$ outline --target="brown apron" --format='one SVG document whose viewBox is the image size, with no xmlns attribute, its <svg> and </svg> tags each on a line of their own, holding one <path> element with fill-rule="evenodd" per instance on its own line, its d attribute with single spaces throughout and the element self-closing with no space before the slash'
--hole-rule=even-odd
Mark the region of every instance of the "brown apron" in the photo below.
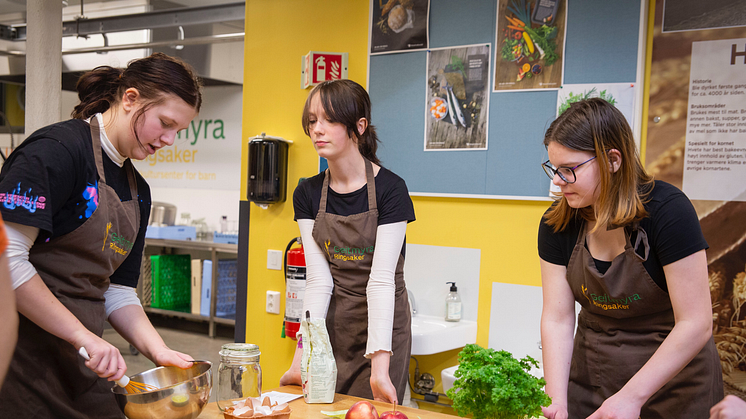
<svg viewBox="0 0 746 419">
<path fill-rule="evenodd" d="M 568 391 L 569 419 L 583 419 L 591 415 L 608 398 L 618 392 L 655 352 L 674 326 L 674 316 L 669 295 L 654 282 L 643 265 L 649 254 L 650 249 L 646 232 L 637 226 L 625 230 L 626 243 L 624 252 L 616 257 L 605 274 L 599 274 L 592 257 L 585 245 L 588 223 L 584 223 L 570 259 L 567 270 L 567 279 L 575 297 L 582 307 L 575 336 Z M 722 373 L 713 339 L 712 338 L 688 365 L 650 398 L 641 409 L 641 419 L 668 418 L 709 418 L 709 409 L 723 397 Z M 635 246 L 630 243 L 630 231 L 637 229 Z M 636 252 L 641 244 L 643 256 Z"/>
<path fill-rule="evenodd" d="M 107 185 L 103 165 L 99 128 L 94 118 L 91 124 L 92 142 L 98 176 L 98 206 L 90 218 L 74 231 L 43 243 L 35 243 L 30 250 L 29 259 L 48 288 L 92 333 L 102 337 L 105 319 L 104 292 L 109 288 L 109 278 L 127 257 L 138 233 L 140 222 L 137 188 L 132 164 L 129 160 L 125 161 L 132 200 L 121 202 L 115 191 Z M 45 418 L 124 418 L 111 391 L 113 383 L 99 377 L 84 365 L 84 360 L 77 352 L 75 347 L 45 331 L 20 314 L 19 339 L 7 377 L 0 393 L 0 418 L 32 417 Z"/>
<path fill-rule="evenodd" d="M 373 395 L 370 385 L 371 361 L 364 357 L 368 334 L 368 315 L 366 289 L 371 269 L 378 224 L 375 180 L 371 163 L 365 159 L 369 211 L 347 216 L 326 213 L 327 195 L 330 175 L 328 169 L 324 179 L 318 213 L 314 223 L 313 237 L 327 256 L 334 284 L 327 316 L 326 323 L 338 369 L 336 392 L 343 394 L 372 399 Z M 392 356 L 390 360 L 389 376 L 397 391 L 398 401 L 402 402 L 408 379 L 409 362 L 411 350 L 411 317 L 403 274 L 404 258 L 399 254 L 395 275 L 395 307 L 392 338 Z"/>
</svg>

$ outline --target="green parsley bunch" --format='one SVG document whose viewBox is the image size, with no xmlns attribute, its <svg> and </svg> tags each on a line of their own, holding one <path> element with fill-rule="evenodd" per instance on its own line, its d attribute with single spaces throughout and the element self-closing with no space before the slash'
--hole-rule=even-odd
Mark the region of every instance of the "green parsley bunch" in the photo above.
<svg viewBox="0 0 746 419">
<path fill-rule="evenodd" d="M 475 419 L 522 419 L 528 417 L 541 416 L 541 406 L 550 406 L 551 400 L 543 390 L 546 383 L 544 379 L 537 378 L 527 372 L 534 366 L 538 368 L 538 362 L 529 355 L 519 361 L 506 351 L 497 351 L 474 344 L 468 344 L 458 355 L 459 366 L 455 373 L 456 379 L 452 388 L 447 391 L 447 396 L 453 400 L 453 407 L 461 417 L 471 413 Z"/>
</svg>

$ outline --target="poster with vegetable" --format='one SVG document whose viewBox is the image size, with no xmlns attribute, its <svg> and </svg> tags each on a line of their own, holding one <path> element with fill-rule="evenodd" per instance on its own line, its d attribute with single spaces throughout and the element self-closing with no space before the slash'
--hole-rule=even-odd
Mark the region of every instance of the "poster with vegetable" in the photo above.
<svg viewBox="0 0 746 419">
<path fill-rule="evenodd" d="M 576 84 L 570 85 L 566 84 L 558 91 L 557 116 L 561 115 L 564 111 L 568 109 L 572 103 L 585 99 L 597 97 L 605 100 L 613 105 L 622 112 L 631 128 L 634 128 L 635 102 L 635 85 L 632 83 L 611 83 L 607 84 Z"/>
<path fill-rule="evenodd" d="M 370 53 L 375 54 L 403 52 L 428 48 L 428 29 L 430 0 L 371 0 L 371 20 Z"/>
<path fill-rule="evenodd" d="M 498 0 L 498 6 L 496 35 L 494 91 L 539 90 L 549 90 L 561 88 L 563 79 L 563 67 L 566 21 L 566 0 Z"/>
<path fill-rule="evenodd" d="M 489 96 L 490 44 L 479 44 L 466 46 L 432 49 L 427 53 L 427 95 L 425 99 L 425 150 L 487 150 L 487 129 Z"/>
</svg>

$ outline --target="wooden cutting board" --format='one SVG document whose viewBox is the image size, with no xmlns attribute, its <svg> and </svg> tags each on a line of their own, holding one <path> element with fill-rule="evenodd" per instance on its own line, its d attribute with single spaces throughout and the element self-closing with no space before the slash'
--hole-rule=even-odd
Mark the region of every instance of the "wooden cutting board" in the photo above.
<svg viewBox="0 0 746 419">
<path fill-rule="evenodd" d="M 292 410 L 290 415 L 290 419 L 323 419 L 329 417 L 319 412 L 323 411 L 333 411 L 349 409 L 356 402 L 364 399 L 356 397 L 339 394 L 335 394 L 334 402 L 330 404 L 306 404 L 301 397 L 288 403 Z M 407 407 L 397 406 L 397 411 L 401 411 L 410 419 L 453 419 L 458 417 L 455 416 Z M 223 419 L 223 415 L 215 402 L 207 405 L 198 418 L 201 419 Z M 275 391 L 293 394 L 302 394 L 300 386 L 285 386 L 279 388 L 266 391 Z M 369 400 L 376 408 L 379 414 L 393 409 L 391 404 Z"/>
</svg>

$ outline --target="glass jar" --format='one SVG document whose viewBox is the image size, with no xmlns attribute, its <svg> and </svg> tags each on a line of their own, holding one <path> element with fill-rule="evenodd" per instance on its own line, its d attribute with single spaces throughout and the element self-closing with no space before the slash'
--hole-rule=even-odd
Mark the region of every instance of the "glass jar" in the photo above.
<svg viewBox="0 0 746 419">
<path fill-rule="evenodd" d="M 217 401 L 218 406 L 221 411 L 233 405 L 233 401 L 237 401 L 252 397 L 261 397 L 262 377 L 262 371 L 260 365 L 260 352 L 257 345 L 245 343 L 228 343 L 223 345 L 219 353 L 221 357 L 218 372 Z"/>
</svg>

